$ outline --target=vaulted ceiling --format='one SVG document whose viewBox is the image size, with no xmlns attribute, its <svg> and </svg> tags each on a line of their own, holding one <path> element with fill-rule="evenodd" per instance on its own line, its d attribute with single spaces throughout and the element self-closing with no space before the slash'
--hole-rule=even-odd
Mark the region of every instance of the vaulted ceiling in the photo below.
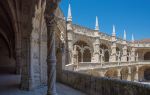
<svg viewBox="0 0 150 95">
<path fill-rule="evenodd" d="M 17 15 L 16 17 L 17 12 L 16 10 L 17 6 L 16 8 L 16 3 L 15 1 L 17 0 L 4 0 L 0 0 L 0 35 L 1 35 L 0 37 L 4 39 L 9 49 L 11 55 L 15 52 L 11 51 L 15 49 L 15 40 L 16 24 L 17 19 L 16 21 L 16 19 Z M 19 1 L 21 0 L 18 0 Z"/>
</svg>

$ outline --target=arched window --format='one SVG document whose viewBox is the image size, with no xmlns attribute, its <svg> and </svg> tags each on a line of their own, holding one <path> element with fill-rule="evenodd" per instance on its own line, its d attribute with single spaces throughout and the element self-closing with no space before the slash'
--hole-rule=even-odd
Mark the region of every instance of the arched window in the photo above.
<svg viewBox="0 0 150 95">
<path fill-rule="evenodd" d="M 144 54 L 144 60 L 150 60 L 150 52 L 148 52 Z"/>
<path fill-rule="evenodd" d="M 105 44 L 101 44 L 100 47 L 100 49 L 104 50 L 104 62 L 109 62 L 109 53 L 108 48 Z"/>
<path fill-rule="evenodd" d="M 78 41 L 73 45 L 77 45 L 78 57 L 78 62 L 91 62 L 91 53 L 89 45 L 85 42 L 83 41 Z"/>
<path fill-rule="evenodd" d="M 150 81 L 150 68 L 146 68 L 148 69 L 145 69 L 144 74 L 144 78 L 146 81 Z"/>
<path fill-rule="evenodd" d="M 85 49 L 83 55 L 83 62 L 91 62 L 91 54 L 89 49 Z"/>
<path fill-rule="evenodd" d="M 112 78 L 117 78 L 118 73 L 117 70 L 113 69 L 108 70 L 105 74 L 105 77 Z"/>
</svg>

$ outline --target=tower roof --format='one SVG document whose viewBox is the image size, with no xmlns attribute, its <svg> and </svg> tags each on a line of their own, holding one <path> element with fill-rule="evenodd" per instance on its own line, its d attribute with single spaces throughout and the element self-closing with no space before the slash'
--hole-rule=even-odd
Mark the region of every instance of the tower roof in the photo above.
<svg viewBox="0 0 150 95">
<path fill-rule="evenodd" d="M 126 40 L 126 31 L 124 29 L 124 40 Z"/>
<path fill-rule="evenodd" d="M 134 42 L 134 35 L 132 33 L 132 42 Z"/>
<path fill-rule="evenodd" d="M 71 5 L 69 4 L 68 10 L 68 14 L 67 21 L 72 21 L 72 17 L 71 10 Z"/>
<path fill-rule="evenodd" d="M 113 25 L 113 27 L 112 36 L 116 36 L 116 32 L 115 25 Z"/>
<path fill-rule="evenodd" d="M 99 26 L 98 17 L 96 15 L 96 21 L 95 26 L 95 30 L 99 31 Z"/>
</svg>

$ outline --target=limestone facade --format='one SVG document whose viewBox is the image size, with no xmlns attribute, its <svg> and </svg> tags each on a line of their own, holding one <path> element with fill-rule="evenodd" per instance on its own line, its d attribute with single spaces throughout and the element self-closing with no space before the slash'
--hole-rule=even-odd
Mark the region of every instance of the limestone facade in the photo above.
<svg viewBox="0 0 150 95">
<path fill-rule="evenodd" d="M 109 35 L 101 31 L 98 22 L 98 17 L 96 17 L 96 20 L 95 29 L 89 29 L 89 28 L 74 24 L 73 23 L 71 12 L 71 7 L 69 4 L 67 23 L 67 38 L 68 52 L 67 54 L 69 55 L 68 59 L 68 63 L 66 63 L 66 69 L 71 70 L 79 71 L 80 72 L 91 72 L 91 70 L 97 74 L 97 76 L 115 77 L 115 78 L 120 77 L 120 79 L 130 80 L 136 80 L 137 78 L 136 72 L 137 73 L 138 73 L 140 78 L 139 72 L 142 72 L 142 76 L 146 73 L 146 71 L 140 71 L 140 69 L 138 68 L 148 67 L 150 63 L 144 62 L 146 61 L 150 62 L 150 56 L 149 58 L 150 52 L 150 41 L 145 43 L 142 43 L 134 40 L 134 36 L 132 34 L 132 40 L 127 42 L 126 37 L 126 32 L 124 29 L 124 38 L 120 38 L 116 37 L 116 32 L 115 25 L 113 25 L 112 30 L 112 35 Z M 143 82 L 144 78 L 145 77 L 140 77 L 142 78 L 138 80 Z M 77 68 L 75 70 L 74 67 L 75 64 L 78 64 Z M 103 72 L 103 74 L 102 75 L 97 73 L 101 73 Z M 76 60 L 74 56 L 78 56 L 76 58 Z M 136 78 L 132 78 L 135 76 L 136 74 Z M 147 68 L 143 69 L 146 70 L 146 69 Z M 76 49 L 76 53 L 75 52 Z"/>
</svg>

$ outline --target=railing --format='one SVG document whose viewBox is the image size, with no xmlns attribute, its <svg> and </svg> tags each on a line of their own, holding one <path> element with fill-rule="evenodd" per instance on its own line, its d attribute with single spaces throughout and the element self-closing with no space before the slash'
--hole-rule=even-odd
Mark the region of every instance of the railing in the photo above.
<svg viewBox="0 0 150 95">
<path fill-rule="evenodd" d="M 144 46 L 144 48 L 149 47 L 150 47 L 150 43 L 137 43 L 133 46 L 138 47 L 139 47 L 143 48 Z"/>
<path fill-rule="evenodd" d="M 74 66 L 74 70 L 77 71 L 83 70 L 94 69 L 104 69 L 111 68 L 124 67 L 138 65 L 150 65 L 150 61 L 141 61 L 137 62 L 110 62 L 98 63 L 84 62 L 79 62 L 81 63 L 74 65 L 73 63 L 72 66 Z"/>
<path fill-rule="evenodd" d="M 100 38 L 101 39 L 109 41 L 111 41 L 112 36 L 102 32 L 99 32 Z"/>
<path fill-rule="evenodd" d="M 72 87 L 76 89 L 78 89 L 84 92 L 88 95 L 149 95 L 150 93 L 150 86 L 145 84 L 141 84 L 139 83 L 126 81 L 114 79 L 105 78 L 99 77 L 95 77 L 90 75 L 82 74 L 77 72 L 69 71 L 63 71 L 62 74 L 62 78 L 61 82 Z"/>
<path fill-rule="evenodd" d="M 73 24 L 75 25 L 73 25 L 74 33 L 75 33 L 88 36 L 94 36 L 94 31 L 93 33 L 94 30 L 84 27 L 82 27 L 78 25 Z"/>
</svg>

